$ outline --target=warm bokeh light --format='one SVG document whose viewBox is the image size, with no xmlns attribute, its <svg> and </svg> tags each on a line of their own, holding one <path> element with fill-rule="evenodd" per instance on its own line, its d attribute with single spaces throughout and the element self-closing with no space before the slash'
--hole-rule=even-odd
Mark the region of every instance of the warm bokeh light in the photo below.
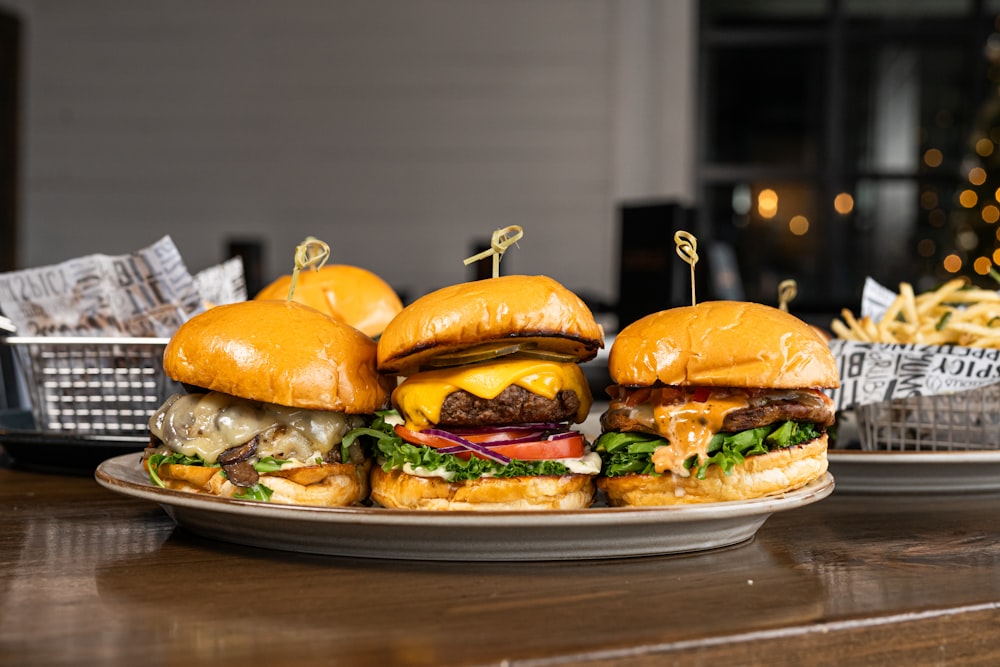
<svg viewBox="0 0 1000 667">
<path fill-rule="evenodd" d="M 994 250 L 992 255 L 994 264 L 1000 265 L 1000 248 L 998 248 Z"/>
<path fill-rule="evenodd" d="M 937 167 L 941 165 L 943 160 L 942 152 L 939 149 L 933 148 L 925 151 L 923 159 L 925 164 L 930 167 Z"/>
<path fill-rule="evenodd" d="M 933 190 L 925 190 L 920 195 L 920 206 L 926 210 L 932 210 L 938 206 L 939 200 L 937 192 Z"/>
<path fill-rule="evenodd" d="M 762 218 L 770 219 L 776 216 L 778 209 L 778 194 L 772 189 L 764 189 L 759 193 L 757 205 L 758 211 Z"/>
<path fill-rule="evenodd" d="M 854 207 L 854 199 L 849 193 L 843 192 L 836 195 L 834 199 L 834 207 L 837 213 L 844 215 L 850 214 Z"/>
<path fill-rule="evenodd" d="M 957 254 L 950 254 L 943 259 L 943 268 L 950 273 L 957 273 L 962 268 L 962 260 Z"/>
<path fill-rule="evenodd" d="M 988 204 L 982 208 L 981 216 L 985 223 L 993 224 L 1000 220 L 1000 208 L 992 204 Z"/>
<path fill-rule="evenodd" d="M 789 230 L 793 235 L 802 236 L 808 232 L 809 228 L 809 221 L 805 216 L 799 215 L 795 215 L 790 219 L 788 224 Z"/>
<path fill-rule="evenodd" d="M 994 151 L 995 145 L 989 138 L 980 138 L 975 145 L 975 150 L 977 154 L 983 157 L 991 155 Z"/>
<path fill-rule="evenodd" d="M 921 239 L 917 245 L 918 254 L 922 257 L 929 258 L 933 256 L 936 250 L 936 245 L 934 241 L 930 239 Z"/>
<path fill-rule="evenodd" d="M 938 208 L 928 213 L 928 222 L 935 227 L 943 227 L 947 221 L 947 213 L 942 209 Z"/>
<path fill-rule="evenodd" d="M 969 182 L 974 185 L 982 185 L 986 181 L 987 175 L 985 170 L 981 167 L 974 167 L 969 171 L 968 178 Z"/>
<path fill-rule="evenodd" d="M 978 195 L 974 190 L 966 189 L 961 192 L 959 196 L 959 201 L 964 208 L 973 208 L 978 202 Z"/>
<path fill-rule="evenodd" d="M 992 263 L 989 257 L 982 256 L 976 259 L 973 264 L 973 268 L 976 273 L 980 275 L 988 275 L 992 267 Z"/>
</svg>

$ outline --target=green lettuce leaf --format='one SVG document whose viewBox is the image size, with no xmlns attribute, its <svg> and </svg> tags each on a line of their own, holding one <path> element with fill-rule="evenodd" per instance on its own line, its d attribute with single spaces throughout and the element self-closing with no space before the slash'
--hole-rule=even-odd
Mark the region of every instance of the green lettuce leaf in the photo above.
<svg viewBox="0 0 1000 667">
<path fill-rule="evenodd" d="M 231 497 L 238 499 L 252 500 L 264 502 L 269 502 L 274 491 L 263 484 L 258 483 L 246 488 Z"/>
<path fill-rule="evenodd" d="M 774 450 L 790 447 L 812 440 L 821 434 L 822 430 L 814 424 L 787 421 L 767 426 L 734 433 L 717 433 L 710 442 L 706 458 L 698 462 L 694 455 L 685 461 L 685 465 L 698 479 L 704 479 L 707 469 L 713 465 L 719 466 L 728 476 L 734 467 L 743 463 L 747 457 L 764 454 Z M 671 445 L 666 439 L 652 434 L 625 432 L 608 432 L 600 436 L 594 443 L 594 448 L 602 458 L 604 476 L 617 476 L 631 474 L 657 474 L 651 460 L 652 454 L 658 447 Z"/>
<path fill-rule="evenodd" d="M 392 424 L 400 422 L 398 413 L 393 410 L 377 412 L 371 427 L 353 429 L 345 435 L 344 440 L 349 444 L 359 437 L 369 437 L 374 443 L 374 449 L 382 461 L 382 467 L 384 471 L 402 470 L 405 464 L 430 470 L 441 470 L 451 474 L 451 481 L 460 481 L 479 478 L 485 475 L 506 478 L 524 476 L 564 475 L 570 472 L 566 466 L 553 460 L 528 461 L 513 459 L 507 464 L 474 457 L 463 459 L 451 454 L 442 454 L 432 447 L 414 445 L 405 441 L 396 434 Z"/>
<path fill-rule="evenodd" d="M 157 473 L 161 465 L 172 464 L 199 466 L 220 467 L 219 463 L 211 464 L 206 463 L 201 457 L 196 455 L 192 456 L 179 453 L 173 453 L 169 454 L 155 454 L 150 456 L 147 460 L 147 465 L 151 481 L 158 486 L 166 487 Z"/>
</svg>

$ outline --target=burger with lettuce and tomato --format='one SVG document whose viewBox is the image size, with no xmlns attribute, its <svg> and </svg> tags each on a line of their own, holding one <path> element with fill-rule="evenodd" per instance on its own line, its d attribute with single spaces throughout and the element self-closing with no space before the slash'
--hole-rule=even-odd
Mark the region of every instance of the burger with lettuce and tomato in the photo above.
<svg viewBox="0 0 1000 667">
<path fill-rule="evenodd" d="M 822 390 L 839 386 L 839 371 L 825 339 L 807 324 L 784 311 L 756 303 L 718 301 L 660 311 L 637 320 L 618 333 L 609 353 L 609 373 L 615 384 L 607 390 L 612 400 L 602 418 L 602 434 L 594 444 L 604 461 L 599 486 L 612 506 L 667 505 L 742 500 L 795 490 L 822 476 L 827 470 L 827 428 L 835 423 L 834 403 Z"/>
<path fill-rule="evenodd" d="M 435 510 L 577 509 L 590 506 L 596 492 L 594 480 L 600 469 L 600 459 L 574 425 L 586 420 L 593 398 L 579 362 L 592 359 L 603 345 L 603 333 L 586 304 L 575 294 L 550 277 L 517 275 L 486 279 L 442 288 L 411 303 L 386 326 L 378 343 L 378 370 L 400 379 L 391 397 L 393 410 L 379 413 L 372 427 L 354 430 L 347 439 L 367 435 L 376 438 L 377 463 L 371 474 L 371 499 L 384 507 Z"/>
</svg>

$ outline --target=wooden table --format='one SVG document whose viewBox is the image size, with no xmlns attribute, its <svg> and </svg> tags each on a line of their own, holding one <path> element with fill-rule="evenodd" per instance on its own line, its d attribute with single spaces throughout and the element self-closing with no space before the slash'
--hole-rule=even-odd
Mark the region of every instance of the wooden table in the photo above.
<svg viewBox="0 0 1000 667">
<path fill-rule="evenodd" d="M 352 559 L 281 552 L 236 546 L 197 537 L 177 528 L 158 506 L 107 492 L 88 476 L 66 476 L 0 468 L 0 665 L 311 665 L 670 665 L 1000 665 L 1000 495 L 923 498 L 834 495 L 817 504 L 772 516 L 751 543 L 723 550 L 683 556 L 557 563 L 450 563 Z"/>
</svg>

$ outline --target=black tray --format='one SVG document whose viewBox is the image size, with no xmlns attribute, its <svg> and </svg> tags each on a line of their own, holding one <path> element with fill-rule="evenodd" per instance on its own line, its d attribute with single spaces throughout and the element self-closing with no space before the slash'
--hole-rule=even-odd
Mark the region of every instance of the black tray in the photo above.
<svg viewBox="0 0 1000 667">
<path fill-rule="evenodd" d="M 100 463 L 115 456 L 142 451 L 148 443 L 148 437 L 138 436 L 120 436 L 86 435 L 37 431 L 30 411 L 20 410 L 0 410 L 0 445 L 14 467 L 31 469 L 49 472 L 91 475 Z"/>
</svg>

